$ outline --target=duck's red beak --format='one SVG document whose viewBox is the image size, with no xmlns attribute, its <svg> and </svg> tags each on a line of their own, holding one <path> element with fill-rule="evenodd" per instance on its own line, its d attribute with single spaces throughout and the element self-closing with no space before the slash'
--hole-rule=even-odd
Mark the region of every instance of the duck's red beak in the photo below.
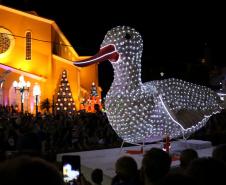
<svg viewBox="0 0 226 185">
<path fill-rule="evenodd" d="M 110 62 L 114 62 L 117 61 L 119 57 L 119 53 L 116 50 L 115 45 L 111 44 L 110 44 L 108 45 L 107 45 L 101 48 L 99 52 L 95 55 L 87 59 L 75 62 L 74 61 L 74 65 L 80 67 L 84 67 L 95 63 L 100 62 L 107 60 L 112 61 Z"/>
</svg>

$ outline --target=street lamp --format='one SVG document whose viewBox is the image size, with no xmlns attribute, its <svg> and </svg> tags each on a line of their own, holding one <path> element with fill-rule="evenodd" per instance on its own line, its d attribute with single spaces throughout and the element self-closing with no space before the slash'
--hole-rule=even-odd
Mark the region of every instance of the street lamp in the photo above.
<svg viewBox="0 0 226 185">
<path fill-rule="evenodd" d="M 21 95 L 21 112 L 23 113 L 24 95 L 24 93 L 26 90 L 29 91 L 30 85 L 31 85 L 29 81 L 25 82 L 24 78 L 25 77 L 21 75 L 19 78 L 19 82 L 15 81 L 13 82 L 13 86 L 15 89 L 15 93 L 17 89 L 20 93 Z"/>
<path fill-rule="evenodd" d="M 35 100 L 36 112 L 36 117 L 38 113 L 38 97 L 39 97 L 41 93 L 40 87 L 41 86 L 37 83 L 36 82 L 33 88 L 33 96 L 35 96 Z"/>
</svg>

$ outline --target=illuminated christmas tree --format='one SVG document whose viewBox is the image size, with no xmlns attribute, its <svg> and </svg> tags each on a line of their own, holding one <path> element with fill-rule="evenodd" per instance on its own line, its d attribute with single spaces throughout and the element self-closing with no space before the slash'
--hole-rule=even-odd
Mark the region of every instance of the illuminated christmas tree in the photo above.
<svg viewBox="0 0 226 185">
<path fill-rule="evenodd" d="M 75 104 L 72 95 L 69 83 L 67 77 L 67 73 L 65 69 L 62 73 L 61 79 L 59 84 L 58 93 L 57 91 L 56 107 L 56 111 L 57 113 L 61 112 L 66 113 L 70 113 L 68 114 L 74 113 L 75 109 Z"/>
</svg>

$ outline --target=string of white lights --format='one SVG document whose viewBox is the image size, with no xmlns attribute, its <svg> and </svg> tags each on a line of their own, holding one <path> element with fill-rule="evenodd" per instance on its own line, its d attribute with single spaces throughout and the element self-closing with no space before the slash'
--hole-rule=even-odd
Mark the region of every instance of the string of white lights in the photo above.
<svg viewBox="0 0 226 185">
<path fill-rule="evenodd" d="M 70 45 L 69 45 L 56 42 L 47 40 L 40 39 L 32 37 L 31 36 L 31 40 L 35 40 L 36 41 L 50 43 L 61 46 L 70 47 L 74 47 Z M 26 36 L 24 36 L 13 34 L 2 32 L 0 32 L 0 37 L 5 35 L 12 36 L 17 38 L 26 39 Z M 7 37 L 11 40 L 13 38 L 9 37 Z"/>
<path fill-rule="evenodd" d="M 114 44 L 116 49 L 120 56 L 117 62 L 112 62 L 114 73 L 114 79 L 108 93 L 107 94 L 105 104 L 109 121 L 116 133 L 126 142 L 135 143 L 141 142 L 148 138 L 151 138 L 157 136 L 163 137 L 167 135 L 174 138 L 195 132 L 206 124 L 210 116 L 221 111 L 219 96 L 209 88 L 176 79 L 168 79 L 160 81 L 154 81 L 146 83 L 142 83 L 141 78 L 141 59 L 143 47 L 143 42 L 139 33 L 133 29 L 128 27 L 123 26 L 114 28 L 107 33 L 101 46 L 102 47 Z M 182 115 L 181 122 L 176 119 L 177 115 Z"/>
</svg>

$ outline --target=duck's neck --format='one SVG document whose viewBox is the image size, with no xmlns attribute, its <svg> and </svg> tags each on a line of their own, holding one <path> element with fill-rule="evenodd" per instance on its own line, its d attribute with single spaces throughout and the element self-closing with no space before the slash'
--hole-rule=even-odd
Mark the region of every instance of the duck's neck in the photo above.
<svg viewBox="0 0 226 185">
<path fill-rule="evenodd" d="M 117 87 L 118 88 L 123 91 L 126 89 L 126 90 L 130 90 L 138 88 L 142 85 L 141 78 L 141 61 L 140 57 L 135 57 L 133 58 L 127 58 L 123 60 L 120 59 L 117 64 L 113 64 L 114 72 L 114 80 L 111 87 L 112 89 Z"/>
</svg>

